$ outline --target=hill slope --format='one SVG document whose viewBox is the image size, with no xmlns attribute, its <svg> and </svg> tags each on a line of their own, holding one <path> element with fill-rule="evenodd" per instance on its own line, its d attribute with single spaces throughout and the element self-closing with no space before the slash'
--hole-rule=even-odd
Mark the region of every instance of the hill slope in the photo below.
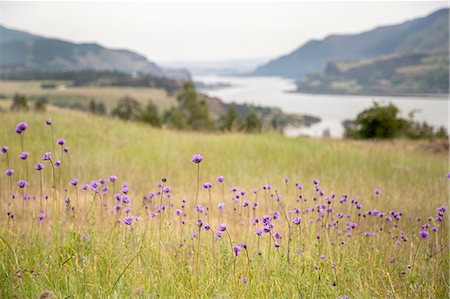
<svg viewBox="0 0 450 299">
<path fill-rule="evenodd" d="M 179 70 L 167 70 L 150 61 L 145 57 L 132 51 L 119 49 L 120 50 L 109 49 L 94 43 L 86 43 L 78 44 L 57 39 L 47 38 L 0 26 L 0 67 L 17 68 L 29 68 L 41 71 L 69 71 L 84 70 L 88 69 L 93 70 L 114 70 L 129 73 L 142 73 L 149 74 L 160 77 L 168 77 L 176 79 L 188 79 L 189 75 L 187 71 Z"/>
<path fill-rule="evenodd" d="M 447 51 L 429 53 L 417 52 L 401 54 L 396 54 L 358 60 L 346 61 L 330 62 L 323 72 L 308 75 L 303 79 L 296 82 L 298 92 L 309 93 L 386 95 L 431 94 L 448 94 L 449 88 L 449 69 L 448 71 L 449 60 Z"/>
<path fill-rule="evenodd" d="M 315 72 L 323 70 L 328 62 L 339 60 L 348 60 L 365 58 L 404 52 L 423 51 L 448 50 L 449 38 L 449 9 L 441 9 L 425 17 L 417 19 L 396 25 L 380 27 L 370 31 L 352 35 L 332 35 L 322 40 L 313 40 L 308 42 L 290 54 L 283 56 L 257 68 L 252 75 L 265 76 L 281 76 L 291 78 L 300 78 L 309 73 Z"/>
</svg>

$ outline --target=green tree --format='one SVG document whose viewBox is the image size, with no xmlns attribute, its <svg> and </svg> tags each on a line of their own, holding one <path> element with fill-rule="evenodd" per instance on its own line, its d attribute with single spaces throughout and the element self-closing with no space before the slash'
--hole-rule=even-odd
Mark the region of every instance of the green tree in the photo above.
<svg viewBox="0 0 450 299">
<path fill-rule="evenodd" d="M 16 93 L 13 97 L 13 102 L 10 108 L 13 111 L 28 111 L 29 109 L 28 104 L 28 100 L 26 96 L 21 94 Z"/>
<path fill-rule="evenodd" d="M 146 106 L 145 106 L 139 119 L 144 122 L 149 124 L 154 127 L 161 127 L 161 122 L 156 105 L 151 101 L 149 101 Z"/>
<path fill-rule="evenodd" d="M 46 109 L 47 100 L 43 97 L 41 97 L 36 100 L 35 99 L 34 106 L 34 110 L 37 112 L 44 112 Z"/>
<path fill-rule="evenodd" d="M 447 130 L 445 127 L 439 127 L 435 134 L 435 137 L 442 139 L 448 139 L 449 137 Z"/>
<path fill-rule="evenodd" d="M 102 115 L 106 115 L 106 108 L 103 102 L 99 101 L 98 103 L 93 99 L 91 99 L 88 106 L 88 111 L 93 114 Z"/>
<path fill-rule="evenodd" d="M 237 110 L 234 107 L 230 106 L 227 111 L 225 115 L 222 117 L 221 122 L 221 129 L 225 131 L 232 131 L 237 129 L 238 127 L 238 122 L 239 122 Z"/>
<path fill-rule="evenodd" d="M 178 106 L 181 113 L 187 121 L 187 128 L 195 130 L 203 130 L 212 128 L 212 122 L 210 118 L 208 105 L 206 101 L 199 98 L 194 85 L 192 82 L 188 82 L 183 85 L 182 89 L 177 97 Z"/>
<path fill-rule="evenodd" d="M 106 115 L 106 108 L 103 102 L 99 102 L 96 107 L 96 114 L 101 115 Z"/>
<path fill-rule="evenodd" d="M 393 138 L 399 135 L 400 133 L 405 127 L 407 123 L 404 119 L 398 117 L 399 109 L 391 103 L 385 106 L 380 106 L 378 103 L 374 102 L 374 106 L 359 113 L 354 123 L 347 125 L 345 136 L 349 137 L 367 139 L 371 138 L 386 139 Z"/>
<path fill-rule="evenodd" d="M 181 111 L 179 108 L 172 107 L 172 108 L 165 112 L 164 116 L 163 118 L 165 123 L 171 128 L 182 130 L 184 129 L 188 129 L 188 123 L 186 117 Z"/>
<path fill-rule="evenodd" d="M 117 117 L 124 120 L 137 120 L 141 114 L 141 105 L 138 101 L 133 98 L 129 96 L 124 96 L 126 97 L 121 98 L 118 103 L 116 107 L 114 108 L 112 112 L 112 116 Z"/>
<path fill-rule="evenodd" d="M 260 133 L 262 129 L 262 122 L 258 115 L 253 111 L 252 111 L 247 115 L 245 124 L 246 128 L 246 131 L 250 133 Z"/>
<path fill-rule="evenodd" d="M 88 106 L 88 109 L 90 113 L 95 114 L 97 113 L 97 105 L 95 100 L 93 99 L 91 99 Z"/>
</svg>

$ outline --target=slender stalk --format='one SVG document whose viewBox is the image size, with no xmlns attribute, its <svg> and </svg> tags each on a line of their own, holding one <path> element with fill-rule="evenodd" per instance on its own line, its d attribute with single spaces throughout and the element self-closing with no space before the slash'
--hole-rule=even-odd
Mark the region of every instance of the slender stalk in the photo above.
<svg viewBox="0 0 450 299">
<path fill-rule="evenodd" d="M 199 188 L 200 182 L 200 165 L 198 162 L 197 167 L 197 183 L 196 190 L 195 205 L 199 204 L 198 203 Z"/>
</svg>

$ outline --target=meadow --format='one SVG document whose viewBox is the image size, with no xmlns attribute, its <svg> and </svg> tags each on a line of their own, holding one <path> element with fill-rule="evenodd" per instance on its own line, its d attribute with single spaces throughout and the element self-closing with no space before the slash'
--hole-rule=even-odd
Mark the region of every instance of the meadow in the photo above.
<svg viewBox="0 0 450 299">
<path fill-rule="evenodd" d="M 0 297 L 113 298 L 139 297 L 228 298 L 396 298 L 415 297 L 447 298 L 449 290 L 448 200 L 448 156 L 422 150 L 417 142 L 399 140 L 392 142 L 365 142 L 303 138 L 289 138 L 276 134 L 213 134 L 154 129 L 139 123 L 131 123 L 52 107 L 47 113 L 0 113 L 0 146 L 6 146 L 0 155 Z"/>
<path fill-rule="evenodd" d="M 28 97 L 45 97 L 50 104 L 61 106 L 80 105 L 87 107 L 91 99 L 104 103 L 108 111 L 112 110 L 117 104 L 119 100 L 125 96 L 129 96 L 135 99 L 145 106 L 150 99 L 162 111 L 170 108 L 175 105 L 176 101 L 175 97 L 167 95 L 165 91 L 161 89 L 145 87 L 107 86 L 86 86 L 76 87 L 70 86 L 69 82 L 53 80 L 43 81 L 10 81 L 0 80 L 0 93 L 8 98 L 12 98 L 14 94 L 18 91 L 22 94 Z M 40 84 L 53 82 L 62 86 L 54 89 L 43 89 Z"/>
</svg>

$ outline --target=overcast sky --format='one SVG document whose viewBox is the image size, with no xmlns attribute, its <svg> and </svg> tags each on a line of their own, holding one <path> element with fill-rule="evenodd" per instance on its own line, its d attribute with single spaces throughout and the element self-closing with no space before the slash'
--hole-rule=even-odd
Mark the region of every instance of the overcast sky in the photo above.
<svg viewBox="0 0 450 299">
<path fill-rule="evenodd" d="M 0 18 L 2 24 L 12 28 L 21 29 L 37 34 L 77 42 L 96 42 L 108 47 L 130 49 L 145 55 L 150 59 L 159 62 L 194 60 L 198 61 L 249 58 L 273 58 L 290 52 L 308 40 L 322 38 L 333 33 L 345 34 L 361 32 L 382 25 L 393 24 L 425 15 L 442 7 L 448 7 L 447 1 L 434 2 L 430 1 L 400 2 L 301 2 L 297 1 L 283 2 L 279 1 L 213 2 L 194 2 L 190 1 L 174 2 L 85 2 L 7 2 L 0 0 L 1 13 Z"/>
</svg>

